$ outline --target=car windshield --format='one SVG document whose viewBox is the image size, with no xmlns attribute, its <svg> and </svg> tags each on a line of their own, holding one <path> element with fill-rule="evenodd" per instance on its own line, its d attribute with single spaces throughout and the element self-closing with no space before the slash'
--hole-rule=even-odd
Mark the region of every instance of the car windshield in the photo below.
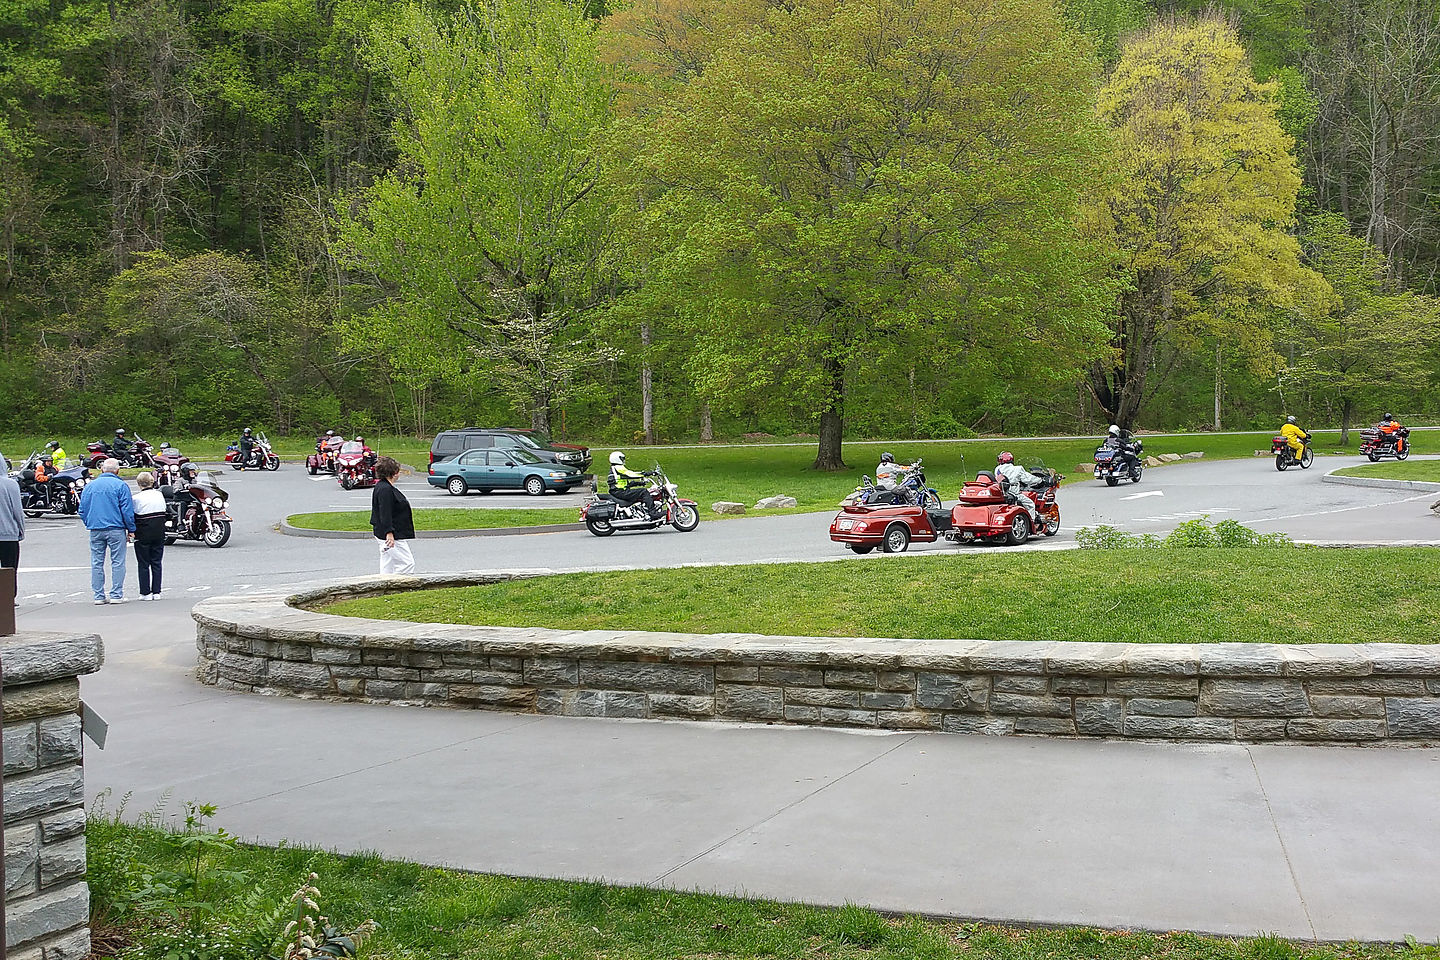
<svg viewBox="0 0 1440 960">
<path fill-rule="evenodd" d="M 524 434 L 515 434 L 516 438 L 527 447 L 534 449 L 541 449 L 541 444 L 537 440 Z"/>
</svg>

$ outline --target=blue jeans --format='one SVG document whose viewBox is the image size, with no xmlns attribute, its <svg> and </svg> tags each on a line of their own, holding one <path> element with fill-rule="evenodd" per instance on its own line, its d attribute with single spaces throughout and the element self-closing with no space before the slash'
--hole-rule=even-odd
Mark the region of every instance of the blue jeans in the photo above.
<svg viewBox="0 0 1440 960">
<path fill-rule="evenodd" d="M 123 527 L 90 530 L 91 562 L 91 585 L 95 600 L 106 600 L 104 567 L 106 550 L 110 552 L 111 587 L 109 599 L 123 598 L 126 561 L 126 548 L 127 530 Z"/>
</svg>

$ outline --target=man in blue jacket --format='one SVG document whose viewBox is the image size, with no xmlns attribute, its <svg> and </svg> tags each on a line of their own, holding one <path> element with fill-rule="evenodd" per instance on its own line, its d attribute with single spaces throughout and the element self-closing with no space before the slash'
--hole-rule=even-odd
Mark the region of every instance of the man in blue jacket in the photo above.
<svg viewBox="0 0 1440 960">
<path fill-rule="evenodd" d="M 89 532 L 91 551 L 91 581 L 95 604 L 125 603 L 124 590 L 127 539 L 135 530 L 134 505 L 129 485 L 117 475 L 121 466 L 115 458 L 108 458 L 103 462 L 100 476 L 85 486 L 79 508 L 80 517 Z M 104 568 L 106 551 L 110 554 L 111 584 L 108 598 L 106 593 Z"/>
</svg>

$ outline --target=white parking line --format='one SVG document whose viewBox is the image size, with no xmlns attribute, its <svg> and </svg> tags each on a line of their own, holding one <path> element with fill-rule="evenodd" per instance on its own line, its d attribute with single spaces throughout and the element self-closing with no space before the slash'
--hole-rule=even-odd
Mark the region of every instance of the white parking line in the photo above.
<svg viewBox="0 0 1440 960">
<path fill-rule="evenodd" d="M 83 570 L 88 568 L 81 566 L 25 566 L 20 569 L 21 574 L 47 572 L 57 572 Z"/>
<path fill-rule="evenodd" d="M 1165 494 L 1160 490 L 1152 490 L 1118 498 L 1122 501 L 1134 500 L 1149 497 L 1162 496 Z"/>
<path fill-rule="evenodd" d="M 54 593 L 37 593 L 27 595 L 22 599 L 31 600 L 45 599 L 57 595 Z"/>
<path fill-rule="evenodd" d="M 187 592 L 201 592 L 210 590 L 211 586 L 201 585 L 187 587 Z"/>
<path fill-rule="evenodd" d="M 1237 512 L 1237 510 L 1230 508 L 1215 507 L 1197 511 L 1186 511 L 1170 514 L 1139 518 L 1127 522 L 1134 523 L 1167 522 L 1182 519 L 1191 519 L 1213 514 Z"/>
</svg>

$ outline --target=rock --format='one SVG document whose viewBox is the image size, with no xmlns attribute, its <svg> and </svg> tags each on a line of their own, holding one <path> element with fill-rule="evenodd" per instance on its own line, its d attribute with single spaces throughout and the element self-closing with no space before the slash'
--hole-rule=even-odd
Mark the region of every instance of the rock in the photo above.
<svg viewBox="0 0 1440 960">
<path fill-rule="evenodd" d="M 1164 462 L 1176 462 L 1182 459 L 1181 455 L 1173 453 L 1166 453 L 1158 455 L 1158 459 Z"/>
<path fill-rule="evenodd" d="M 1204 454 L 1203 451 L 1192 451 L 1194 452 L 1189 452 L 1182 455 L 1182 459 L 1194 460 L 1203 458 Z"/>
<path fill-rule="evenodd" d="M 714 513 L 721 515 L 744 515 L 746 512 L 746 507 L 742 504 L 737 502 L 721 501 L 717 501 L 712 504 L 712 509 Z"/>
<path fill-rule="evenodd" d="M 1144 462 L 1147 467 L 1157 467 L 1163 462 L 1159 458 L 1152 456 L 1147 456 Z"/>
<path fill-rule="evenodd" d="M 1253 457 L 1267 457 L 1271 455 L 1272 451 L 1268 450 L 1257 450 L 1253 451 Z"/>
<path fill-rule="evenodd" d="M 1407 699 L 1395 698 L 1386 698 L 1385 705 L 1390 736 L 1397 738 L 1440 738 L 1440 698 Z"/>
<path fill-rule="evenodd" d="M 1089 463 L 1081 463 L 1076 465 L 1075 472 L 1080 473 L 1094 473 L 1094 462 Z"/>
<path fill-rule="evenodd" d="M 1302 684 L 1296 680 L 1257 680 L 1218 679 L 1204 681 L 1199 704 L 1206 715 L 1218 717 L 1272 718 L 1281 717 L 1305 717 L 1311 715 L 1311 709 Z"/>
<path fill-rule="evenodd" d="M 1437 501 L 1429 507 L 1435 514 L 1440 514 L 1440 501 Z"/>
<path fill-rule="evenodd" d="M 755 505 L 755 509 L 773 509 L 790 508 L 798 506 L 798 502 L 795 498 L 784 495 L 778 495 L 759 500 Z"/>
</svg>

